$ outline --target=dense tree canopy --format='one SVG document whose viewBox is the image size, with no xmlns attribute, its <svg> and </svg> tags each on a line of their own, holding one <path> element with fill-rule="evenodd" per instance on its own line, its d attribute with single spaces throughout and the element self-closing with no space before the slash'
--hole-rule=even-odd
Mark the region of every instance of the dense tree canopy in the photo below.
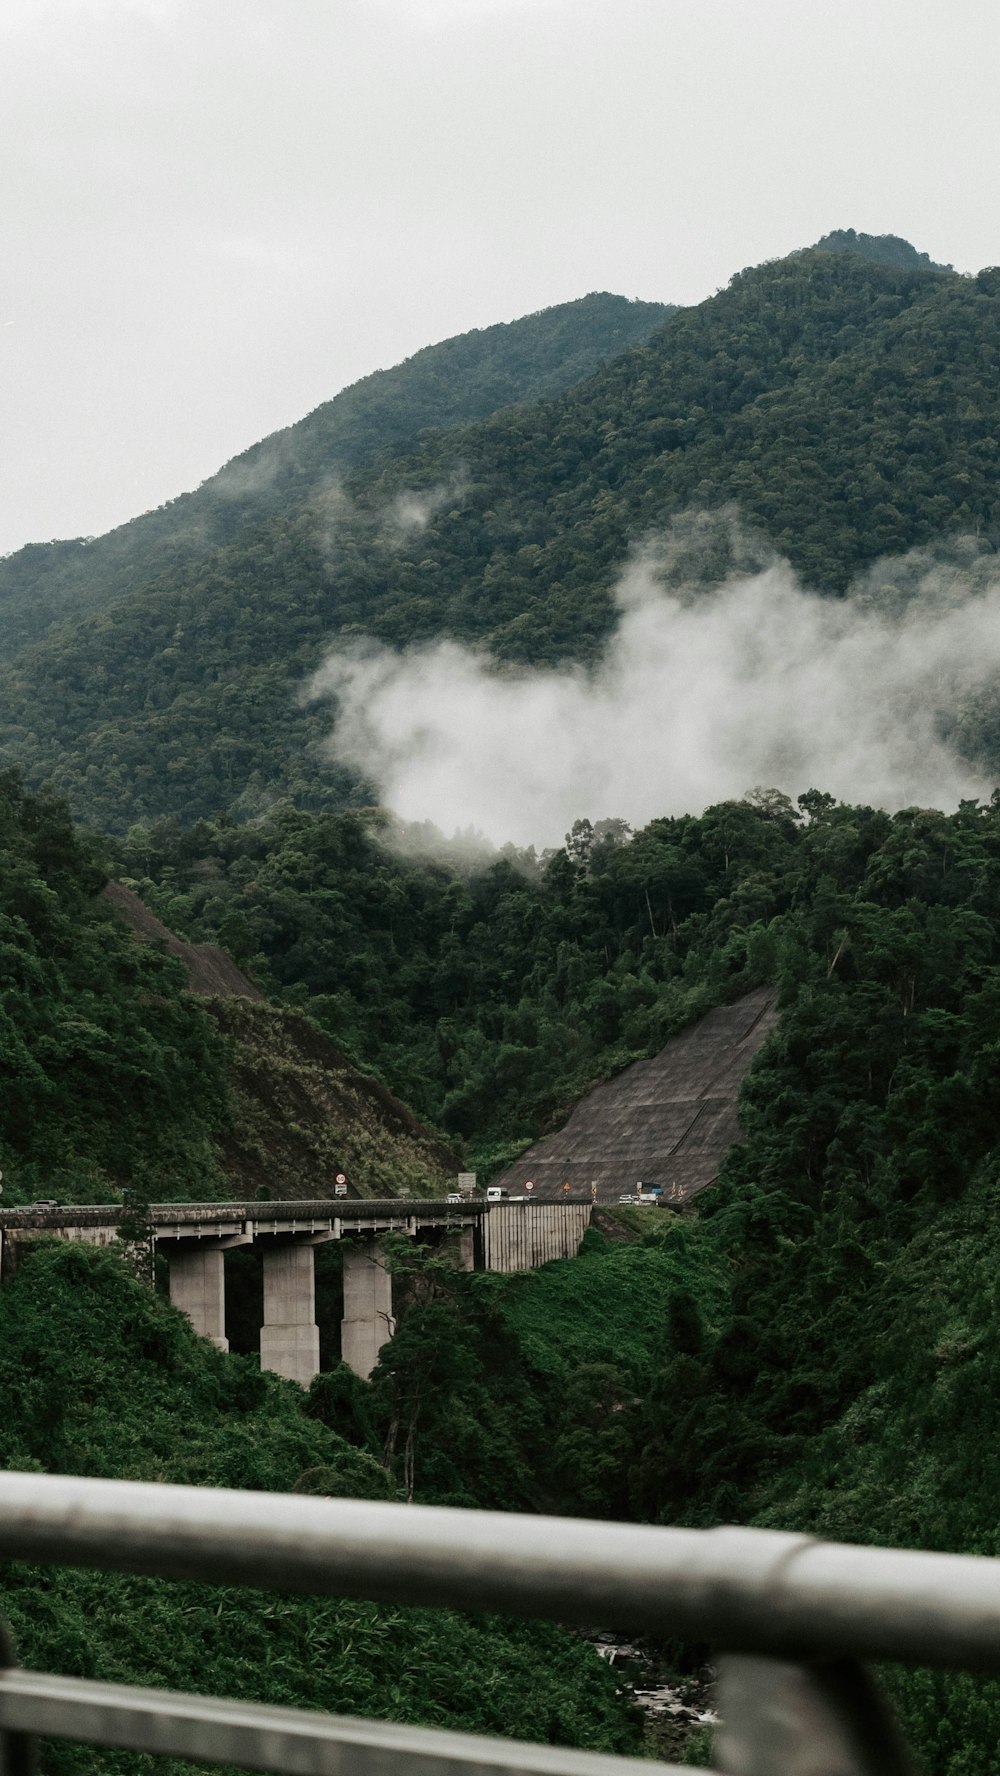
<svg viewBox="0 0 1000 1776">
<path fill-rule="evenodd" d="M 297 702 L 302 685 L 333 645 L 367 634 L 398 647 L 442 635 L 485 644 L 499 658 L 538 665 L 596 656 L 615 619 L 611 591 L 631 549 L 683 512 L 737 508 L 764 551 L 777 548 L 811 586 L 839 595 L 879 559 L 949 535 L 973 534 L 991 552 L 1000 533 L 996 364 L 1000 359 L 1000 312 L 993 274 L 969 278 L 911 263 L 884 265 L 849 252 L 814 250 L 747 272 L 701 306 L 679 312 L 582 382 L 546 400 L 503 405 L 456 429 L 386 431 L 379 449 L 358 449 L 324 483 L 316 465 L 336 449 L 320 426 L 304 455 L 310 472 L 277 470 L 277 509 L 254 493 L 232 538 L 157 514 L 157 549 L 86 569 L 85 613 L 26 637 L 0 668 L 2 753 L 36 775 L 50 774 L 88 820 L 119 832 L 135 819 L 255 814 L 281 797 L 315 809 L 357 804 L 369 793 L 323 762 L 318 748 L 328 717 Z M 59 560 L 11 560 L 6 607 L 72 608 Z M 723 526 L 681 556 L 677 570 L 697 584 L 719 579 L 733 562 Z M 996 711 L 990 702 L 960 736 L 998 765 Z M 429 358 L 418 377 L 423 402 L 437 374 Z"/>
<path fill-rule="evenodd" d="M 181 965 L 154 949 L 139 946 L 96 897 L 108 874 L 94 843 L 73 829 L 66 804 L 46 793 L 30 795 L 12 772 L 0 776 L 0 1152 L 9 1192 L 102 1201 L 128 1184 L 164 1198 L 210 1195 L 223 1184 L 211 1140 L 226 1118 L 223 1049 L 203 1011 L 183 991 L 186 981 Z"/>
</svg>

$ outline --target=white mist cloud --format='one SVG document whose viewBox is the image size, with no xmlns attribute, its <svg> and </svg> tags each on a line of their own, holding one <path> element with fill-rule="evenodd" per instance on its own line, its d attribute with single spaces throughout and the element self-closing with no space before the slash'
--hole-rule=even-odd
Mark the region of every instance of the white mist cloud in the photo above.
<svg viewBox="0 0 1000 1776">
<path fill-rule="evenodd" d="M 447 481 L 428 489 L 402 489 L 391 502 L 385 511 L 381 526 L 382 539 L 390 546 L 400 546 L 423 532 L 438 513 L 446 507 L 459 503 L 464 497 L 467 487 L 466 476 L 460 473 L 453 476 Z"/>
<path fill-rule="evenodd" d="M 765 782 L 795 795 L 814 785 L 847 800 L 895 809 L 911 805 L 952 807 L 991 788 L 940 736 L 940 716 L 1000 679 L 1000 576 L 946 574 L 929 563 L 916 593 L 889 613 L 868 602 L 820 597 L 802 589 L 785 563 L 737 576 L 712 591 L 666 590 L 651 554 L 627 571 L 617 590 L 620 619 L 596 668 L 502 670 L 485 653 L 447 641 L 401 653 L 371 644 L 334 654 L 313 678 L 308 694 L 335 697 L 339 708 L 329 744 L 331 755 L 377 780 L 383 800 L 407 820 L 429 820 L 444 831 L 475 826 L 498 842 L 558 844 L 576 817 L 619 815 L 638 825 L 658 815 L 694 812 Z"/>
</svg>

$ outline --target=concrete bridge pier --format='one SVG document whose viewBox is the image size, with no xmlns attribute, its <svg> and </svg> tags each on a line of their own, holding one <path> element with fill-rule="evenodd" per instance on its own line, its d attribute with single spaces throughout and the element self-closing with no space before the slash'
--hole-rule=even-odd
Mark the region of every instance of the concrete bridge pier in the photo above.
<svg viewBox="0 0 1000 1776">
<path fill-rule="evenodd" d="M 444 1252 L 455 1269 L 470 1272 L 475 1269 L 475 1230 L 473 1226 L 463 1226 L 456 1231 L 447 1235 L 444 1242 Z"/>
<path fill-rule="evenodd" d="M 225 1332 L 225 1302 L 224 1243 L 216 1241 L 190 1241 L 176 1246 L 169 1255 L 169 1293 L 172 1304 L 185 1313 L 197 1333 L 207 1338 L 221 1351 L 228 1351 L 229 1345 Z"/>
<path fill-rule="evenodd" d="M 226 1352 L 224 1252 L 230 1247 L 259 1243 L 263 1256 L 264 1309 L 260 1343 L 261 1367 L 308 1387 L 319 1370 L 319 1336 L 315 1314 L 314 1245 L 345 1237 L 342 1358 L 358 1376 L 367 1379 L 395 1329 L 392 1283 L 382 1242 L 392 1235 L 427 1241 L 455 1268 L 517 1271 L 576 1254 L 591 1216 L 591 1202 L 500 1201 L 448 1203 L 402 1199 L 377 1202 L 323 1199 L 297 1201 L 151 1205 L 148 1213 L 156 1248 L 169 1260 L 171 1302 L 187 1316 L 195 1331 Z M 70 1206 L 43 1203 L 0 1212 L 0 1269 L 7 1274 L 24 1242 L 53 1236 L 103 1246 L 117 1243 L 122 1211 L 110 1205 Z"/>
<path fill-rule="evenodd" d="M 315 1282 L 314 1241 L 308 1240 L 263 1248 L 263 1322 L 260 1335 L 260 1367 L 307 1387 L 319 1372 L 319 1332 L 315 1315 Z"/>
<path fill-rule="evenodd" d="M 368 1380 L 376 1364 L 379 1350 L 393 1335 L 395 1328 L 392 1306 L 392 1279 L 386 1265 L 385 1251 L 376 1239 L 345 1243 L 343 1274 L 344 1316 L 341 1325 L 341 1358 L 361 1379 Z"/>
</svg>

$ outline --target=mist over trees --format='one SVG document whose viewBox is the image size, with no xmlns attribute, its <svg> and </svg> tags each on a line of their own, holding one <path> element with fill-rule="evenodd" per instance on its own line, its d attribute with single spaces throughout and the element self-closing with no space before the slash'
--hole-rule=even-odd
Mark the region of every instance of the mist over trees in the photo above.
<svg viewBox="0 0 1000 1776">
<path fill-rule="evenodd" d="M 808 588 L 839 595 L 885 557 L 970 534 L 978 549 L 992 552 L 998 533 L 999 428 L 994 367 L 1000 355 L 996 278 L 873 263 L 854 252 L 810 251 L 742 273 L 707 303 L 674 314 L 650 336 L 553 399 L 502 406 L 483 419 L 378 452 L 303 486 L 251 452 L 246 475 L 277 476 L 279 510 L 248 505 L 237 537 L 188 530 L 182 512 L 157 514 L 154 555 L 138 548 L 130 570 L 126 534 L 76 551 L 74 592 L 44 556 L 13 556 L 0 606 L 16 630 L 0 671 L 2 755 L 70 793 L 79 816 L 111 831 L 164 814 L 211 818 L 227 807 L 247 819 L 283 800 L 330 811 L 371 799 L 371 790 L 322 757 L 329 717 L 296 697 L 331 648 L 367 636 L 399 648 L 445 636 L 485 647 L 498 660 L 539 666 L 596 659 L 617 617 L 612 592 L 631 550 L 682 512 L 736 507 L 749 531 L 788 560 Z M 717 585 L 734 563 L 723 532 L 686 559 L 687 584 Z M 989 699 L 963 739 L 997 769 L 997 713 Z M 562 361 L 571 366 L 591 312 L 583 305 L 560 321 Z M 17 613 L 35 605 L 50 627 L 17 630 Z M 422 401 L 439 364 L 434 348 L 421 364 Z M 379 414 L 378 389 L 357 392 Z"/>
</svg>

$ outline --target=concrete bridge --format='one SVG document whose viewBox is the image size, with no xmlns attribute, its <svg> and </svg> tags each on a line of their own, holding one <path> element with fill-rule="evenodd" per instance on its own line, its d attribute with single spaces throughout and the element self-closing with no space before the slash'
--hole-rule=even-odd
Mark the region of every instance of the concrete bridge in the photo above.
<svg viewBox="0 0 1000 1776">
<path fill-rule="evenodd" d="M 187 1315 L 196 1331 L 225 1351 L 225 1251 L 256 1243 L 262 1249 L 264 1310 L 260 1336 L 261 1366 L 307 1387 L 319 1370 L 319 1332 L 315 1316 L 314 1250 L 320 1243 L 343 1240 L 344 1315 L 341 1324 L 341 1356 L 365 1380 L 376 1364 L 378 1352 L 394 1331 L 391 1273 L 387 1267 L 383 1236 L 393 1232 L 441 1248 L 457 1268 L 511 1271 L 534 1268 L 553 1259 L 575 1256 L 591 1216 L 590 1202 L 379 1201 L 338 1199 L 309 1201 L 151 1205 L 143 1214 L 152 1253 L 159 1250 L 168 1260 L 170 1300 Z M 0 1211 L 0 1277 L 14 1265 L 23 1243 L 47 1236 L 105 1246 L 117 1240 L 124 1213 L 119 1207 L 41 1205 Z"/>
</svg>

